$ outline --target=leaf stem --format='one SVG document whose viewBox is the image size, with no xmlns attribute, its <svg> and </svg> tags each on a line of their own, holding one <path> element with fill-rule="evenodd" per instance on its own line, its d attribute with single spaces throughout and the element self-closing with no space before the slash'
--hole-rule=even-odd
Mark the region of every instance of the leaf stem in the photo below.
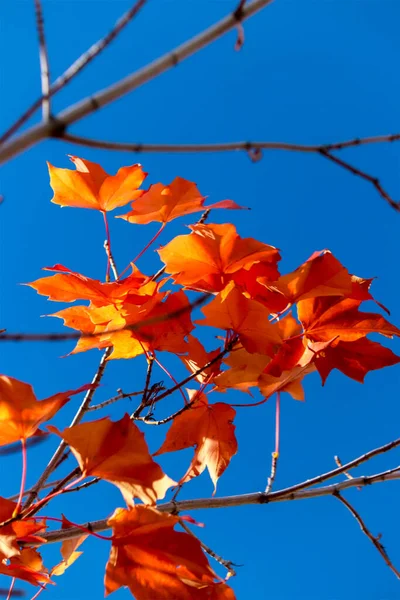
<svg viewBox="0 0 400 600">
<path fill-rule="evenodd" d="M 111 242 L 110 233 L 107 215 L 106 211 L 102 211 L 104 222 L 106 234 L 106 240 L 104 246 L 106 250 L 107 258 L 107 263 L 105 281 L 108 282 L 110 281 L 111 257 L 112 255 L 111 246 Z"/>
<path fill-rule="evenodd" d="M 24 494 L 25 486 L 26 482 L 27 466 L 27 456 L 26 439 L 21 437 L 22 466 L 22 471 L 20 489 L 17 505 L 14 510 L 14 516 L 18 515 L 20 511 Z"/>
</svg>

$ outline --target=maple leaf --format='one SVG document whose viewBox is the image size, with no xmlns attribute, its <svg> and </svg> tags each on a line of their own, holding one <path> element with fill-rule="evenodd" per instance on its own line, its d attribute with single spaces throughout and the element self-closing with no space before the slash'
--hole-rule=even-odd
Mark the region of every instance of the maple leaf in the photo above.
<svg viewBox="0 0 400 600">
<path fill-rule="evenodd" d="M 90 534 L 81 534 L 83 535 L 73 539 L 66 540 L 62 543 L 61 548 L 62 561 L 56 565 L 51 570 L 51 575 L 59 576 L 63 575 L 68 568 L 84 553 L 80 551 L 78 553 L 77 549 L 87 538 Z M 62 529 L 70 528 L 73 524 L 66 519 L 63 514 L 62 521 Z"/>
<path fill-rule="evenodd" d="M 143 296 L 142 301 L 146 301 L 146 296 L 152 296 L 161 284 L 149 281 L 151 278 L 144 275 L 133 265 L 133 273 L 124 279 L 114 282 L 104 283 L 72 271 L 62 265 L 57 264 L 52 267 L 42 269 L 48 271 L 57 271 L 56 275 L 41 278 L 33 282 L 26 284 L 36 290 L 39 294 L 48 296 L 51 301 L 72 302 L 78 299 L 89 300 L 94 306 L 102 306 L 109 303 L 122 302 L 128 295 Z M 136 302 L 140 302 L 140 298 L 136 298 Z"/>
<path fill-rule="evenodd" d="M 173 515 L 161 513 L 155 509 L 138 505 L 128 510 L 118 508 L 107 522 L 113 528 L 113 540 L 109 560 L 106 567 L 105 587 L 107 595 L 126 585 L 137 600 L 224 600 L 235 600 L 232 589 L 220 581 L 216 581 L 217 577 L 211 568 L 198 540 L 187 533 L 173 530 L 179 522 L 179 518 Z"/>
<path fill-rule="evenodd" d="M 205 394 L 200 394 L 193 390 L 189 390 L 189 398 L 193 403 L 188 410 L 175 417 L 164 442 L 160 448 L 154 455 L 177 451 L 195 446 L 195 453 L 189 468 L 179 483 L 184 483 L 201 474 L 207 466 L 213 484 L 215 493 L 218 480 L 229 464 L 231 459 L 237 452 L 237 443 L 234 433 L 235 427 L 232 423 L 236 413 L 234 409 L 225 403 L 217 403 L 210 405 Z"/>
<path fill-rule="evenodd" d="M 126 220 L 131 223 L 140 224 L 147 224 L 155 221 L 165 224 L 181 216 L 211 209 L 219 208 L 232 209 L 241 209 L 245 208 L 230 200 L 221 201 L 208 206 L 204 206 L 205 197 L 201 195 L 195 183 L 186 180 L 180 177 L 176 177 L 171 184 L 166 186 L 160 183 L 154 184 L 139 198 L 133 202 L 131 211 L 124 215 L 118 217 Z"/>
<path fill-rule="evenodd" d="M 117 304 L 110 304 L 100 307 L 82 307 L 76 306 L 59 311 L 51 315 L 63 319 L 66 326 L 79 330 L 85 334 L 97 334 L 92 337 L 82 337 L 71 354 L 97 348 L 114 347 L 110 359 L 123 358 L 132 358 L 145 352 L 157 350 L 178 353 L 185 353 L 187 347 L 186 336 L 190 334 L 194 327 L 191 321 L 190 313 L 191 305 L 183 290 L 176 293 L 159 293 L 147 298 L 145 303 L 141 297 L 138 305 L 136 296 L 129 295 L 122 301 Z"/>
<path fill-rule="evenodd" d="M 339 342 L 335 347 L 328 347 L 316 357 L 315 365 L 321 376 L 322 382 L 324 384 L 330 372 L 335 368 L 356 381 L 363 383 L 366 374 L 371 370 L 375 370 L 400 363 L 400 357 L 396 355 L 389 349 L 384 347 L 380 344 L 365 338 L 354 341 L 348 342 Z"/>
<path fill-rule="evenodd" d="M 350 342 L 355 341 L 371 333 L 379 333 L 387 337 L 400 336 L 400 330 L 390 323 L 381 315 L 374 313 L 365 313 L 358 310 L 361 300 L 347 298 L 340 300 L 333 298 L 313 298 L 298 302 L 297 308 L 298 312 L 298 317 L 304 328 L 306 336 L 314 341 L 326 341 L 337 337 L 336 344 L 340 341 Z"/>
<path fill-rule="evenodd" d="M 320 252 L 316 252 L 304 263 L 293 272 L 283 276 L 277 281 L 277 286 L 291 303 L 309 298 L 313 298 L 319 296 L 348 296 L 352 290 L 352 280 L 351 276 L 342 264 L 327 249 Z M 269 283 L 262 276 L 258 281 Z"/>
<path fill-rule="evenodd" d="M 92 388 L 91 384 L 85 385 L 75 390 L 71 390 L 54 395 L 41 401 L 37 400 L 31 385 L 20 381 L 14 378 L 0 375 L 0 413 L 2 425 L 0 431 L 0 446 L 12 443 L 22 439 L 26 439 L 37 434 L 39 429 L 39 425 L 52 418 L 61 407 L 69 400 L 71 396 Z"/>
<path fill-rule="evenodd" d="M 217 292 L 223 290 L 229 281 L 242 269 L 249 270 L 254 263 L 262 263 L 268 265 L 271 270 L 276 270 L 276 278 L 279 274 L 276 265 L 280 258 L 279 251 L 275 248 L 251 238 L 240 238 L 233 224 L 209 225 L 199 224 L 190 226 L 192 233 L 188 235 L 177 236 L 168 244 L 158 251 L 161 259 L 166 265 L 166 272 L 172 275 L 176 283 L 195 290 Z"/>
<path fill-rule="evenodd" d="M 43 563 L 41 556 L 38 551 L 32 548 L 23 548 L 18 556 L 11 557 L 7 565 L 4 561 L 0 561 L 0 574 L 19 579 L 37 586 L 42 586 L 42 584 L 53 584 Z"/>
<path fill-rule="evenodd" d="M 106 212 L 125 205 L 141 195 L 144 192 L 138 189 L 147 175 L 142 169 L 140 164 L 120 168 L 115 176 L 108 175 L 100 165 L 74 156 L 69 156 L 77 171 L 59 168 L 48 164 L 50 183 L 54 193 L 52 202 L 59 205 L 92 209 Z"/>
<path fill-rule="evenodd" d="M 206 318 L 196 323 L 228 330 L 232 330 L 239 335 L 239 339 L 248 352 L 273 355 L 282 342 L 282 336 L 278 324 L 272 324 L 268 321 L 269 313 L 268 309 L 258 302 L 248 299 L 231 282 L 223 292 L 218 294 L 213 301 L 201 309 Z"/>
<path fill-rule="evenodd" d="M 126 414 L 121 420 L 114 422 L 107 418 L 66 428 L 62 433 L 53 426 L 47 426 L 50 431 L 60 436 L 70 447 L 79 465 L 84 476 L 96 476 L 111 482 L 119 488 L 127 503 L 132 505 L 132 497 L 141 499 L 144 503 L 153 504 L 159 499 L 164 498 L 166 491 L 176 483 L 165 475 L 159 465 L 154 462 L 148 450 L 143 434 Z"/>
</svg>

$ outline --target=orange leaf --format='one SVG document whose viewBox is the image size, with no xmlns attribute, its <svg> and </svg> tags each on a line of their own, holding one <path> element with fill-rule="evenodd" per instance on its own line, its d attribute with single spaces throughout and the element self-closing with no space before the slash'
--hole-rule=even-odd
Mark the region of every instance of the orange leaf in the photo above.
<svg viewBox="0 0 400 600">
<path fill-rule="evenodd" d="M 73 539 L 67 540 L 62 543 L 61 548 L 62 561 L 56 565 L 51 569 L 51 575 L 59 576 L 64 574 L 67 568 L 69 568 L 84 552 L 77 552 L 77 548 L 86 540 L 89 534 L 82 534 L 82 536 Z M 63 516 L 62 523 L 62 529 L 70 528 L 73 525 Z"/>
<path fill-rule="evenodd" d="M 261 263 L 269 265 L 270 269 L 275 269 L 277 275 L 276 263 L 280 260 L 280 255 L 276 248 L 262 243 L 252 238 L 240 238 L 232 224 L 212 225 L 191 225 L 192 234 L 176 237 L 168 244 L 158 251 L 162 261 L 166 264 L 166 272 L 172 274 L 175 282 L 191 289 L 214 292 L 221 291 L 227 284 L 242 269 L 248 270 L 256 263 Z"/>
<path fill-rule="evenodd" d="M 347 342 L 340 342 L 335 346 L 328 347 L 322 352 L 318 356 L 315 361 L 315 365 L 322 378 L 322 383 L 324 384 L 331 370 L 335 368 L 342 372 L 349 377 L 359 382 L 363 383 L 366 374 L 371 370 L 375 370 L 400 363 L 400 358 L 390 350 L 377 343 L 364 338 L 355 341 Z"/>
<path fill-rule="evenodd" d="M 13 556 L 7 565 L 0 561 L 0 574 L 6 575 L 12 577 L 25 581 L 34 585 L 41 586 L 41 584 L 53 584 L 49 576 L 39 553 L 34 548 L 23 548 L 18 556 Z"/>
<path fill-rule="evenodd" d="M 12 443 L 22 439 L 26 439 L 36 434 L 40 424 L 51 419 L 62 406 L 69 400 L 71 396 L 92 388 L 91 384 L 85 385 L 75 390 L 71 390 L 56 394 L 42 401 L 37 400 L 31 385 L 25 383 L 13 378 L 2 375 L 0 378 L 0 410 L 2 425 L 0 431 L 0 446 Z"/>
<path fill-rule="evenodd" d="M 235 428 L 233 421 L 236 411 L 225 403 L 208 404 L 207 396 L 191 390 L 188 395 L 193 402 L 189 409 L 177 416 L 167 434 L 165 441 L 155 455 L 176 451 L 195 446 L 195 453 L 190 466 L 188 470 L 179 483 L 183 483 L 201 474 L 207 466 L 211 478 L 214 484 L 214 494 L 216 490 L 217 481 L 229 464 L 231 459 L 237 453 L 237 443 L 234 433 Z"/>
<path fill-rule="evenodd" d="M 313 298 L 319 296 L 346 296 L 350 294 L 352 289 L 352 279 L 349 273 L 333 255 L 327 250 L 320 252 L 316 252 L 303 264 L 291 273 L 281 277 L 277 282 L 277 286 L 287 298 L 292 303 L 309 298 Z M 258 280 L 263 283 L 263 277 Z"/>
<path fill-rule="evenodd" d="M 165 224 L 181 216 L 210 209 L 220 208 L 231 209 L 240 209 L 244 208 L 229 200 L 221 201 L 208 206 L 204 206 L 205 197 L 202 196 L 198 190 L 196 184 L 179 177 L 176 177 L 171 184 L 166 186 L 160 183 L 155 184 L 150 186 L 149 190 L 146 192 L 132 204 L 132 210 L 126 214 L 119 217 L 124 219 L 131 223 L 140 224 L 147 224 L 153 222 L 160 222 Z"/>
<path fill-rule="evenodd" d="M 183 290 L 173 294 L 158 293 L 151 297 L 144 297 L 129 295 L 117 305 L 109 304 L 99 307 L 84 307 L 76 306 L 60 311 L 51 316 L 63 318 L 65 325 L 77 329 L 86 334 L 100 334 L 92 337 L 81 338 L 72 353 L 84 351 L 94 348 L 104 348 L 113 345 L 113 352 L 109 358 L 132 358 L 147 351 L 156 350 L 172 352 L 177 354 L 186 352 L 187 346 L 186 337 L 193 329 L 190 314 L 191 305 Z"/>
<path fill-rule="evenodd" d="M 174 526 L 179 523 L 179 517 L 162 513 L 149 507 L 137 506 L 129 510 L 117 509 L 107 523 L 113 528 L 113 542 L 109 560 L 106 567 L 105 587 L 107 595 L 126 585 L 137 600 L 235 600 L 234 593 L 225 583 L 216 581 L 217 577 L 211 568 L 203 552 L 199 541 L 187 533 L 174 531 Z"/>
<path fill-rule="evenodd" d="M 43 270 L 54 271 L 59 272 L 52 276 L 41 278 L 26 285 L 35 289 L 39 294 L 48 296 L 50 300 L 64 302 L 72 302 L 78 299 L 88 300 L 96 306 L 102 306 L 106 304 L 123 300 L 130 294 L 134 294 L 140 296 L 144 296 L 143 301 L 145 301 L 146 295 L 150 296 L 156 291 L 160 284 L 155 282 L 151 282 L 149 277 L 142 274 L 134 267 L 133 273 L 125 279 L 115 282 L 103 283 L 72 271 L 61 265 L 58 264 L 52 267 L 47 267 Z"/>
<path fill-rule="evenodd" d="M 326 297 L 299 301 L 298 306 L 298 316 L 304 327 L 306 336 L 314 341 L 326 341 L 337 337 L 336 345 L 339 341 L 348 342 L 355 341 L 371 333 L 379 333 L 387 337 L 400 336 L 400 330 L 390 323 L 380 315 L 375 313 L 363 313 L 358 310 L 361 301 L 350 298 L 340 300 Z"/>
<path fill-rule="evenodd" d="M 230 283 L 229 286 L 210 303 L 201 309 L 206 318 L 197 322 L 200 324 L 233 331 L 238 334 L 241 342 L 248 352 L 273 355 L 282 343 L 282 337 L 278 324 L 272 324 L 268 321 L 269 313 L 268 309 L 258 302 L 245 298 L 241 292 Z"/>
<path fill-rule="evenodd" d="M 70 156 L 71 161 L 75 164 L 76 170 L 57 168 L 48 163 L 50 178 L 50 184 L 54 192 L 52 202 L 58 205 L 94 209 L 105 212 L 125 205 L 141 195 L 143 191 L 138 190 L 146 176 L 139 164 L 119 169 L 116 175 L 109 175 L 97 164 L 74 156 Z"/>
<path fill-rule="evenodd" d="M 111 482 L 119 488 L 128 504 L 132 504 L 132 497 L 141 499 L 144 503 L 153 504 L 159 499 L 164 498 L 166 491 L 176 483 L 165 475 L 159 465 L 154 462 L 148 450 L 144 435 L 126 414 L 121 420 L 114 422 L 107 418 L 101 419 L 93 422 L 80 424 L 66 429 L 61 433 L 55 427 L 49 426 L 49 430 L 63 438 L 76 458 L 84 476 L 96 476 Z"/>
</svg>

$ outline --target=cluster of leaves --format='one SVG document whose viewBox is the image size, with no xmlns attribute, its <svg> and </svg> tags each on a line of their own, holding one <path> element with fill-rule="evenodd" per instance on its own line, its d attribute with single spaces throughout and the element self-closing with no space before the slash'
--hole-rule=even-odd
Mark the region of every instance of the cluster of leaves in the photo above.
<svg viewBox="0 0 400 600">
<path fill-rule="evenodd" d="M 146 176 L 139 165 L 121 168 L 115 176 L 108 175 L 99 165 L 72 156 L 76 171 L 49 166 L 54 204 L 99 210 L 104 215 L 109 245 L 106 281 L 94 280 L 58 264 L 45 270 L 55 273 L 29 284 L 39 293 L 56 302 L 87 301 L 54 313 L 69 327 L 82 333 L 73 353 L 96 348 L 111 348 L 109 359 L 130 359 L 144 354 L 150 366 L 160 351 L 177 355 L 191 374 L 172 390 L 179 390 L 189 379 L 198 384 L 196 389 L 188 390 L 182 408 L 163 422 L 172 421 L 163 444 L 155 455 L 195 447 L 194 457 L 178 484 L 183 484 L 207 469 L 215 486 L 238 449 L 234 426 L 235 410 L 229 403 L 211 400 L 210 392 L 225 392 L 231 388 L 247 393 L 258 387 L 264 402 L 275 393 L 286 392 L 299 401 L 305 398 L 301 380 L 315 370 L 319 373 L 324 384 L 333 368 L 362 383 L 367 372 L 400 362 L 400 357 L 366 335 L 400 336 L 400 331 L 379 314 L 359 311 L 362 302 L 374 300 L 370 292 L 372 280 L 353 276 L 327 249 L 316 253 L 290 274 L 281 275 L 277 267 L 281 256 L 276 248 L 251 238 L 241 238 L 232 224 L 207 224 L 202 221 L 190 226 L 191 233 L 178 236 L 157 251 L 164 266 L 159 277 L 142 274 L 132 262 L 130 275 L 111 282 L 109 276 L 112 257 L 106 213 L 132 201 L 131 211 L 121 217 L 136 225 L 161 222 L 161 230 L 174 218 L 214 208 L 241 209 L 230 199 L 208 206 L 194 183 L 177 177 L 170 185 L 154 184 L 147 190 L 139 189 Z M 79 424 L 60 431 L 50 425 L 47 430 L 63 439 L 78 461 L 81 474 L 74 484 L 92 476 L 111 482 L 121 490 L 127 509 L 117 509 L 109 522 L 113 530 L 112 547 L 105 578 L 106 594 L 126 585 L 137 599 L 165 598 L 231 600 L 234 593 L 212 570 L 198 540 L 184 531 L 174 531 L 183 518 L 162 513 L 154 506 L 176 482 L 169 478 L 151 456 L 143 434 L 134 421 L 153 420 L 154 406 L 172 391 L 156 390 L 154 394 L 145 393 L 138 409 L 115 423 L 107 418 Z M 46 529 L 46 520 L 31 517 L 40 507 L 40 500 L 27 509 L 6 499 L 1 500 L 0 552 L 3 558 L 1 572 L 42 586 L 77 558 L 76 543 L 63 548 L 63 562 L 48 573 L 34 547 L 40 544 L 40 534 Z M 38 426 L 52 417 L 77 389 L 37 402 L 29 385 L 4 376 L 0 381 L 0 411 L 4 415 L 0 443 L 4 445 L 40 434 Z M 195 326 L 219 329 L 220 347 L 208 351 L 195 335 Z M 190 302 L 185 291 L 199 292 L 204 318 L 192 322 L 192 314 L 200 302 Z M 151 400 L 151 414 L 145 418 L 140 415 Z"/>
</svg>

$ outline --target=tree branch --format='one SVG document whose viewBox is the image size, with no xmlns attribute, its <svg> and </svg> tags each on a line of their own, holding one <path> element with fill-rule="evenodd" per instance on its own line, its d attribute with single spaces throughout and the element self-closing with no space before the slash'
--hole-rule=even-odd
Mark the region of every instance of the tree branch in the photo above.
<svg viewBox="0 0 400 600">
<path fill-rule="evenodd" d="M 156 507 L 161 512 L 169 512 L 175 514 L 184 511 L 203 509 L 212 509 L 234 507 L 259 504 L 266 504 L 291 500 L 300 500 L 335 495 L 342 490 L 360 486 L 365 486 L 387 481 L 400 480 L 400 466 L 396 468 L 369 476 L 358 477 L 351 480 L 347 479 L 338 483 L 314 489 L 295 491 L 297 486 L 269 493 L 259 492 L 216 498 L 205 498 L 164 503 Z M 49 532 L 41 535 L 49 544 L 75 538 L 82 534 L 82 529 L 77 527 Z M 84 526 L 95 532 L 105 531 L 110 528 L 106 519 L 89 523 Z M 304 481 L 303 485 L 308 484 Z"/>
<path fill-rule="evenodd" d="M 44 29 L 44 21 L 41 0 L 34 0 L 35 4 L 35 8 L 36 24 L 39 42 L 39 56 L 41 79 L 42 103 L 42 113 L 44 122 L 48 122 L 50 117 L 50 98 L 49 94 L 50 88 L 50 76 L 49 61 Z"/>
<path fill-rule="evenodd" d="M 123 15 L 118 19 L 113 28 L 108 34 L 96 42 L 73 63 L 53 84 L 48 90 L 47 95 L 48 99 L 54 95 L 63 88 L 91 62 L 96 57 L 111 43 L 124 28 L 136 15 L 148 0 L 137 0 L 132 7 Z M 0 143 L 4 142 L 10 137 L 33 115 L 43 102 L 46 97 L 43 91 L 42 85 L 42 97 L 37 99 L 0 138 Z M 35 0 L 36 3 L 40 3 L 40 0 Z"/>
<path fill-rule="evenodd" d="M 92 380 L 93 387 L 87 391 L 81 405 L 78 410 L 69 427 L 71 427 L 79 423 L 87 411 L 96 389 L 102 378 L 107 362 L 107 360 L 111 353 L 112 348 L 108 347 L 104 352 L 97 370 Z M 67 447 L 67 445 L 63 440 L 59 445 L 36 484 L 32 487 L 24 508 L 28 508 L 34 501 L 43 485 L 54 470 L 55 470 L 60 458 Z"/>
<path fill-rule="evenodd" d="M 62 136 L 63 140 L 79 145 L 100 149 L 113 150 L 120 152 L 149 153 L 198 153 L 240 151 L 251 152 L 263 150 L 270 151 L 274 150 L 307 153 L 319 153 L 323 151 L 331 152 L 332 151 L 373 144 L 395 142 L 400 140 L 400 133 L 359 138 L 327 144 L 313 145 L 292 143 L 288 142 L 246 141 L 203 144 L 157 144 L 113 142 L 98 140 L 66 133 Z"/>
<path fill-rule="evenodd" d="M 230 14 L 199 34 L 153 62 L 106 88 L 84 99 L 69 107 L 54 117 L 52 121 L 34 126 L 17 137 L 6 142 L 0 151 L 0 164 L 11 159 L 30 147 L 47 138 L 62 136 L 68 126 L 76 122 L 120 98 L 158 76 L 204 48 L 232 29 L 237 26 L 237 20 L 234 15 Z M 243 21 L 252 16 L 271 3 L 273 0 L 254 0 L 243 8 L 241 17 Z"/>
<path fill-rule="evenodd" d="M 143 152 L 172 153 L 193 153 L 214 152 L 243 151 L 247 153 L 254 162 L 261 159 L 263 151 L 284 151 L 315 154 L 319 154 L 337 165 L 371 184 L 382 198 L 395 210 L 400 211 L 400 203 L 394 200 L 382 186 L 379 179 L 335 156 L 331 151 L 340 150 L 370 144 L 400 141 L 400 134 L 391 134 L 384 136 L 380 136 L 360 138 L 329 144 L 311 145 L 280 142 L 236 142 L 204 144 L 151 144 L 110 142 L 92 139 L 66 133 L 59 137 L 66 141 L 88 147 L 104 149 L 139 153 Z"/>
<path fill-rule="evenodd" d="M 384 547 L 381 543 L 378 536 L 374 536 L 370 531 L 363 520 L 360 515 L 352 505 L 338 492 L 337 492 L 332 495 L 335 497 L 347 508 L 356 520 L 360 527 L 363 533 L 368 537 L 379 553 L 382 557 L 385 562 L 398 579 L 400 579 L 400 573 L 395 567 L 389 557 Z"/>
</svg>

